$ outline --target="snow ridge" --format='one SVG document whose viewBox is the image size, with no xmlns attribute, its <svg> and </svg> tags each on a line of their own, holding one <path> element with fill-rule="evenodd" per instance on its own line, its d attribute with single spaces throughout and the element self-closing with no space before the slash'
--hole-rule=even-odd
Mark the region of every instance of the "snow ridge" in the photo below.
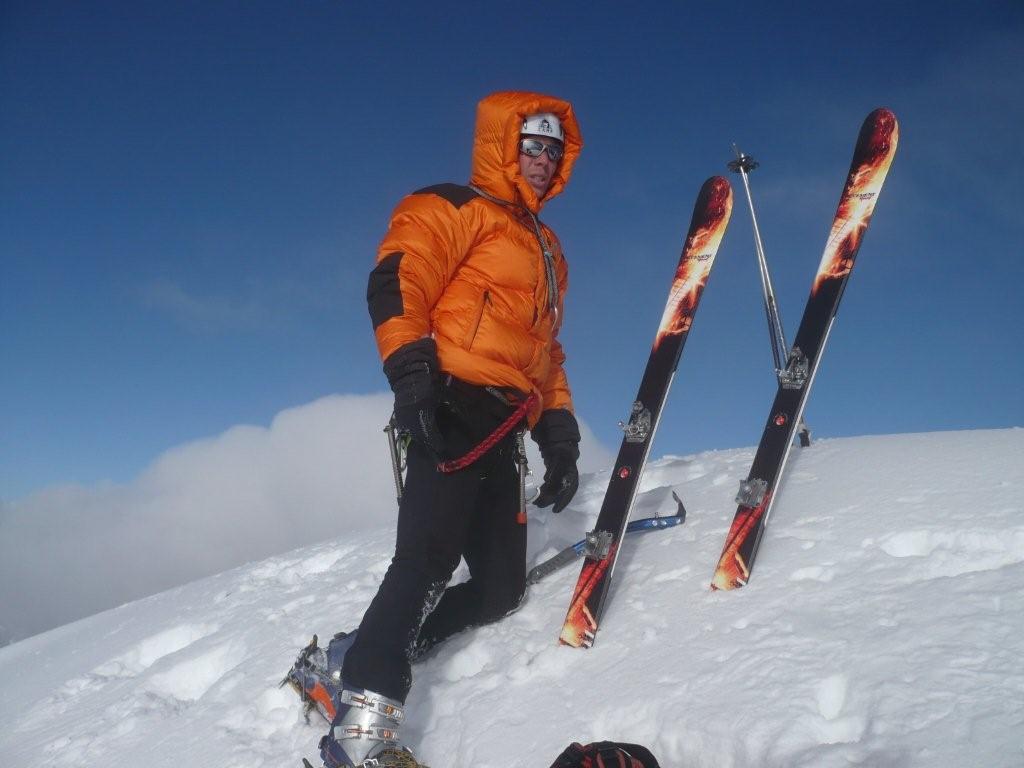
<svg viewBox="0 0 1024 768">
<path fill-rule="evenodd" d="M 732 497 L 754 454 L 750 448 L 660 459 L 647 469 L 634 517 L 675 512 L 670 490 L 678 490 L 690 512 L 685 526 L 627 539 L 598 644 L 587 652 L 555 643 L 578 569 L 567 569 L 534 586 L 522 610 L 503 621 L 453 638 L 417 665 L 404 736 L 434 768 L 546 767 L 570 741 L 617 739 L 647 744 L 666 768 L 765 766 L 1018 766 L 1024 764 L 1024 470 L 1024 429 L 823 440 L 795 453 L 749 587 L 715 594 L 707 586 L 734 509 Z M 295 654 L 314 632 L 323 637 L 355 625 L 387 567 L 394 533 L 383 528 L 304 548 L 156 595 L 0 649 L 0 764 L 14 766 L 254 768 L 298 764 L 300 755 L 314 756 L 323 724 L 305 721 L 295 694 L 277 685 Z M 589 476 L 571 507 L 560 515 L 531 512 L 530 565 L 580 537 L 597 516 L 608 474 Z"/>
</svg>

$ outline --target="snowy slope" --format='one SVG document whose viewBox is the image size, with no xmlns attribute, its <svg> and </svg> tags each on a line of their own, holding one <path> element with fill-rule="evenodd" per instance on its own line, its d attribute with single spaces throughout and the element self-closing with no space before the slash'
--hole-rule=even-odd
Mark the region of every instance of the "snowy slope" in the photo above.
<svg viewBox="0 0 1024 768">
<path fill-rule="evenodd" d="M 571 740 L 617 739 L 645 743 L 667 768 L 751 766 L 1023 766 L 1024 751 L 1024 429 L 824 440 L 794 455 L 749 587 L 730 593 L 711 593 L 707 586 L 734 509 L 731 499 L 753 456 L 750 448 L 663 459 L 649 467 L 634 517 L 673 512 L 669 486 L 681 493 L 690 515 L 684 527 L 633 537 L 624 547 L 611 604 L 593 650 L 558 647 L 556 639 L 578 569 L 570 567 L 535 586 L 521 611 L 499 623 L 456 637 L 417 665 L 404 736 L 433 768 L 546 767 Z M 298 765 L 300 755 L 315 756 L 322 723 L 305 723 L 295 693 L 276 686 L 295 654 L 314 631 L 323 637 L 356 624 L 387 566 L 393 531 L 383 529 L 309 547 L 164 592 L 0 649 L 0 766 L 102 766 L 106 768 L 251 768 Z M 531 520 L 531 564 L 579 537 L 597 515 L 607 475 L 590 476 L 569 510 L 557 517 L 534 510 Z"/>
</svg>

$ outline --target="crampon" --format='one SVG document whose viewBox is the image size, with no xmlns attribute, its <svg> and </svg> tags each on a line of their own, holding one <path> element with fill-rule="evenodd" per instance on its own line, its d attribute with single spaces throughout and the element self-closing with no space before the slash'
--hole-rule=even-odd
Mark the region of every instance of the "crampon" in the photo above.
<svg viewBox="0 0 1024 768">
<path fill-rule="evenodd" d="M 410 751 L 404 749 L 387 749 L 362 764 L 368 768 L 411 768 L 430 768 L 417 761 Z M 303 759 L 303 768 L 316 768 L 307 759 Z"/>
<path fill-rule="evenodd" d="M 329 723 L 334 719 L 336 712 L 336 699 L 342 688 L 341 669 L 345 654 L 355 638 L 355 632 L 349 633 L 341 632 L 333 637 L 326 649 L 318 646 L 318 638 L 315 634 L 310 643 L 301 650 L 295 662 L 282 681 L 281 686 L 290 685 L 295 689 L 305 704 L 307 721 L 310 713 L 315 710 Z"/>
</svg>

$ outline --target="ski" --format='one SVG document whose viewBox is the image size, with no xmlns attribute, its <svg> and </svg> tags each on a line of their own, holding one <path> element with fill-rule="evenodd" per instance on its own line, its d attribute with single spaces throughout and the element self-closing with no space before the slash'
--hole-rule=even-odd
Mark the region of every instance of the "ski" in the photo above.
<svg viewBox="0 0 1024 768">
<path fill-rule="evenodd" d="M 747 479 L 742 482 L 736 499 L 738 506 L 712 580 L 711 588 L 726 590 L 746 585 L 775 499 L 797 429 L 846 285 L 898 144 L 898 122 L 889 109 L 879 108 L 866 118 L 859 134 L 850 169 L 827 242 L 796 337 L 784 370 L 780 373 L 778 389 Z"/>
<path fill-rule="evenodd" d="M 712 177 L 704 183 L 697 198 L 690 226 L 665 307 L 628 423 L 620 424 L 625 432 L 594 531 L 588 537 L 592 542 L 581 570 L 560 636 L 561 643 L 575 647 L 589 647 L 593 644 L 607 597 L 621 541 L 668 393 L 698 305 L 731 214 L 733 192 L 725 177 Z"/>
<path fill-rule="evenodd" d="M 550 558 L 539 564 L 530 570 L 527 576 L 527 584 L 532 585 L 573 562 L 583 555 L 592 550 L 594 546 L 591 535 L 572 545 L 568 546 Z M 625 530 L 625 534 L 662 530 L 679 525 L 685 522 L 686 512 L 685 508 L 678 496 L 673 492 L 673 497 L 677 504 L 678 510 L 675 515 L 645 518 L 629 522 Z"/>
</svg>

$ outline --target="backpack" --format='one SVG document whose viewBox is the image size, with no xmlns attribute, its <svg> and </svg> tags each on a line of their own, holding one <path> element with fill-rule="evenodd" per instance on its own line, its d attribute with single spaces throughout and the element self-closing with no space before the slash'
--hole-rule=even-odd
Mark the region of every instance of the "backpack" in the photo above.
<svg viewBox="0 0 1024 768">
<path fill-rule="evenodd" d="M 656 759 L 645 747 L 633 744 L 604 741 L 592 743 L 585 746 L 575 742 L 565 749 L 550 768 L 660 768 Z"/>
</svg>

